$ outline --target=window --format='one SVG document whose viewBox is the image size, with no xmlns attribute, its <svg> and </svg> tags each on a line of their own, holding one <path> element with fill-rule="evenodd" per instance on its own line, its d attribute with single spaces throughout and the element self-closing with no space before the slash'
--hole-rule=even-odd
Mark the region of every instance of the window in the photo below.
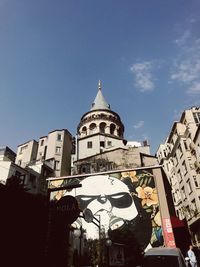
<svg viewBox="0 0 200 267">
<path fill-rule="evenodd" d="M 166 167 L 168 172 L 169 172 L 169 165 L 170 164 L 166 163 Z"/>
<path fill-rule="evenodd" d="M 193 113 L 193 116 L 196 124 L 199 124 L 200 120 L 200 112 L 195 112 L 197 113 Z"/>
<path fill-rule="evenodd" d="M 178 159 L 177 153 L 175 153 L 174 162 L 175 162 L 175 166 L 177 166 L 179 162 Z"/>
<path fill-rule="evenodd" d="M 36 188 L 36 176 L 32 174 L 30 174 L 30 182 L 32 187 L 35 188 Z"/>
<path fill-rule="evenodd" d="M 56 151 L 55 152 L 56 154 L 60 154 L 61 152 L 61 147 L 57 146 L 56 147 Z"/>
<path fill-rule="evenodd" d="M 86 136 L 87 134 L 87 129 L 85 125 L 82 129 L 82 134 Z"/>
<path fill-rule="evenodd" d="M 118 136 L 121 137 L 122 137 L 122 129 L 120 127 L 117 131 Z"/>
<path fill-rule="evenodd" d="M 22 146 L 20 149 L 20 153 L 21 155 L 24 151 L 25 150 L 27 149 L 28 145 L 24 145 L 26 146 Z"/>
<path fill-rule="evenodd" d="M 100 141 L 100 147 L 105 147 L 105 142 L 104 141 Z"/>
<path fill-rule="evenodd" d="M 89 127 L 90 131 L 90 135 L 91 134 L 95 133 L 97 128 L 95 123 L 92 123 Z"/>
<path fill-rule="evenodd" d="M 57 141 L 62 141 L 62 136 L 59 132 L 57 135 Z"/>
<path fill-rule="evenodd" d="M 177 215 L 178 219 L 179 217 L 180 219 L 179 210 L 176 210 Z"/>
<path fill-rule="evenodd" d="M 188 157 L 188 161 L 189 163 L 190 169 L 193 169 L 193 165 L 194 166 L 192 162 L 192 158 L 190 157 Z"/>
<path fill-rule="evenodd" d="M 41 141 L 40 145 L 43 146 L 44 144 L 44 140 L 41 140 Z"/>
<path fill-rule="evenodd" d="M 19 160 L 18 163 L 19 166 L 21 166 L 22 162 L 22 160 Z"/>
<path fill-rule="evenodd" d="M 87 144 L 87 148 L 90 148 L 91 150 L 92 146 L 92 141 L 88 141 Z"/>
<path fill-rule="evenodd" d="M 15 174 L 16 177 L 20 178 L 21 174 L 19 171 L 16 171 Z"/>
<path fill-rule="evenodd" d="M 193 199 L 192 202 L 191 208 L 194 214 L 195 215 L 197 211 L 197 207 L 195 199 Z"/>
<path fill-rule="evenodd" d="M 185 212 L 187 219 L 190 219 L 191 217 L 190 209 L 189 206 L 186 206 L 185 208 Z"/>
<path fill-rule="evenodd" d="M 177 162 L 178 164 L 176 156 L 176 154 L 173 158 L 173 162 L 175 166 L 177 166 Z"/>
<path fill-rule="evenodd" d="M 178 178 L 178 182 L 181 182 L 182 180 L 182 176 L 180 170 L 178 170 L 177 174 Z"/>
<path fill-rule="evenodd" d="M 108 141 L 107 144 L 107 146 L 112 146 L 112 141 Z"/>
<path fill-rule="evenodd" d="M 175 204 L 176 202 L 176 193 L 173 193 L 172 197 L 173 195 L 173 200 Z"/>
<path fill-rule="evenodd" d="M 101 125 L 99 126 L 100 128 L 100 133 L 105 133 L 106 123 L 103 122 L 99 124 Z"/>
<path fill-rule="evenodd" d="M 181 190 L 181 192 L 183 199 L 186 199 L 186 196 L 184 187 L 182 187 Z"/>
<path fill-rule="evenodd" d="M 194 180 L 195 187 L 199 187 L 198 181 L 196 176 L 193 176 L 193 180 Z"/>
<path fill-rule="evenodd" d="M 187 172 L 187 170 L 186 165 L 185 160 L 182 165 L 183 174 L 184 176 Z"/>
<path fill-rule="evenodd" d="M 110 134 L 112 134 L 113 135 L 115 131 L 116 126 L 114 125 L 116 124 L 111 124 L 110 127 Z"/>
<path fill-rule="evenodd" d="M 190 180 L 189 181 L 188 179 L 187 184 L 189 195 L 192 191 Z"/>
<path fill-rule="evenodd" d="M 180 143 L 177 150 L 177 153 L 179 156 L 180 159 L 183 155 L 182 149 Z"/>
<path fill-rule="evenodd" d="M 54 164 L 54 170 L 59 170 L 59 161 L 55 161 Z"/>
<path fill-rule="evenodd" d="M 183 141 L 185 149 L 186 150 L 188 150 L 188 145 L 186 140 Z"/>
<path fill-rule="evenodd" d="M 81 173 L 90 173 L 90 166 L 91 165 L 88 164 L 80 166 Z"/>
</svg>

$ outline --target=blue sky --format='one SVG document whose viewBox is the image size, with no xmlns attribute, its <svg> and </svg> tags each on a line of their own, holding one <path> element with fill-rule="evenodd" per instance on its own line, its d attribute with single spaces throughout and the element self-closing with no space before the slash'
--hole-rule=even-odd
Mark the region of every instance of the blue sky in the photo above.
<svg viewBox="0 0 200 267">
<path fill-rule="evenodd" d="M 174 121 L 179 119 L 182 111 L 195 105 L 199 106 L 200 100 L 200 0 L 194 0 L 122 0 L 69 0 L 0 0 L 0 90 L 1 116 L 0 146 L 8 146 L 15 151 L 18 145 L 32 139 L 37 139 L 52 130 L 67 128 L 74 136 L 78 124 L 82 115 L 89 110 L 97 92 L 98 80 L 102 80 L 102 91 L 112 110 L 119 114 L 125 126 L 125 138 L 129 140 L 141 141 L 148 138 L 151 148 L 151 153 L 154 154 L 160 143 L 164 142 Z"/>
</svg>

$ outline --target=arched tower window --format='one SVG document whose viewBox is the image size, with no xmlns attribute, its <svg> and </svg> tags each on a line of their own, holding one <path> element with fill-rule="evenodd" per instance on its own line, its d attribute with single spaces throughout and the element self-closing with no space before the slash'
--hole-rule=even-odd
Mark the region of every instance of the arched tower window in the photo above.
<svg viewBox="0 0 200 267">
<path fill-rule="evenodd" d="M 118 135 L 121 139 L 122 135 L 122 131 L 120 127 L 117 132 L 118 132 Z"/>
<path fill-rule="evenodd" d="M 114 135 L 115 130 L 116 128 L 115 124 L 111 124 L 110 127 L 110 134 Z"/>
<path fill-rule="evenodd" d="M 85 125 L 82 129 L 82 133 L 85 137 L 87 134 L 87 129 Z"/>
<path fill-rule="evenodd" d="M 90 133 L 91 134 L 95 133 L 96 131 L 97 126 L 96 125 L 95 123 L 91 123 L 89 127 Z"/>
<path fill-rule="evenodd" d="M 100 129 L 100 133 L 105 133 L 106 124 L 107 123 L 104 122 L 100 123 L 99 127 Z"/>
</svg>

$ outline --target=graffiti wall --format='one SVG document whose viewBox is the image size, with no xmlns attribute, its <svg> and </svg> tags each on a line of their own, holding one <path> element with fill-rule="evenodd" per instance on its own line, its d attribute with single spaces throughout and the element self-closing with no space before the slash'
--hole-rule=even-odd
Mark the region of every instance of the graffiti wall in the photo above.
<svg viewBox="0 0 200 267">
<path fill-rule="evenodd" d="M 51 192 L 51 200 L 58 200 L 67 195 L 73 195 L 77 200 L 81 211 L 81 216 L 73 223 L 74 227 L 84 229 L 88 238 L 93 239 L 98 238 L 99 228 L 105 232 L 106 237 L 116 243 L 124 244 L 130 246 L 139 248 L 144 250 L 148 247 L 163 246 L 163 239 L 159 204 L 157 190 L 155 184 L 154 177 L 151 170 L 135 170 L 86 176 L 74 177 L 61 180 L 51 180 L 49 184 L 49 188 L 58 188 L 58 191 Z M 68 190 L 59 190 L 60 187 L 81 183 L 81 187 Z"/>
</svg>

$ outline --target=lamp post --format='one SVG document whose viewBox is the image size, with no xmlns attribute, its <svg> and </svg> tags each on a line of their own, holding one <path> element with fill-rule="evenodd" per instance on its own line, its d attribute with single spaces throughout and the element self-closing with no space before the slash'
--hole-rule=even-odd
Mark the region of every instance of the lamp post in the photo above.
<svg viewBox="0 0 200 267">
<path fill-rule="evenodd" d="M 83 265 L 82 264 L 82 244 L 83 230 L 82 225 L 79 229 L 75 229 L 74 232 L 75 237 L 78 237 L 79 239 L 79 255 L 78 253 L 79 257 L 79 266 Z"/>
<path fill-rule="evenodd" d="M 106 240 L 107 254 L 107 266 L 109 267 L 110 264 L 109 260 L 110 262 L 110 248 L 112 245 L 112 241 L 109 239 Z"/>
<path fill-rule="evenodd" d="M 101 248 L 102 250 L 101 245 L 102 245 L 101 242 L 101 218 L 100 214 L 95 214 L 94 216 L 91 210 L 87 208 L 83 212 L 83 218 L 84 218 L 86 222 L 95 224 L 98 228 L 99 238 L 99 266 L 101 266 L 101 264 L 102 260 L 101 259 L 102 257 Z M 97 216 L 98 218 L 98 219 L 96 218 Z"/>
</svg>

